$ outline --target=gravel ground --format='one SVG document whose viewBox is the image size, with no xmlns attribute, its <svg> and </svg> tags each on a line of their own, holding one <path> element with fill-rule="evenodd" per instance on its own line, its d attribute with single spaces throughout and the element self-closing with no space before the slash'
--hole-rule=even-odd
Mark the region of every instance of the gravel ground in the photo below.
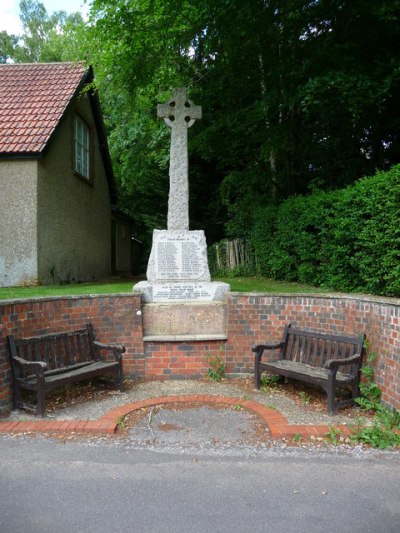
<svg viewBox="0 0 400 533">
<path fill-rule="evenodd" d="M 104 398 L 73 405 L 48 413 L 47 417 L 60 420 L 91 419 L 95 420 L 108 411 L 121 405 L 153 397 L 193 394 L 200 394 L 228 396 L 255 400 L 264 405 L 275 408 L 288 419 L 289 424 L 315 425 L 326 424 L 349 424 L 354 423 L 354 414 L 351 416 L 344 411 L 339 411 L 336 416 L 330 416 L 323 411 L 318 410 L 312 405 L 301 405 L 285 394 L 280 392 L 278 387 L 267 392 L 252 390 L 246 390 L 242 387 L 237 385 L 237 379 L 230 383 L 228 379 L 218 383 L 203 381 L 179 380 L 171 380 L 163 382 L 157 381 L 139 383 L 123 393 L 110 391 Z M 36 416 L 22 410 L 12 412 L 5 420 L 28 420 Z"/>
</svg>

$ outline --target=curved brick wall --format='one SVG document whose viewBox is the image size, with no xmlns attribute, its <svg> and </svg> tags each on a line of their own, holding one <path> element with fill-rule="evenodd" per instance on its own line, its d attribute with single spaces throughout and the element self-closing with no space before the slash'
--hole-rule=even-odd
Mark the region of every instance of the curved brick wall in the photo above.
<svg viewBox="0 0 400 533">
<path fill-rule="evenodd" d="M 20 301 L 0 301 L 0 409 L 10 406 L 10 374 L 6 342 L 8 333 L 26 336 L 77 328 L 89 321 L 93 323 L 98 338 L 105 341 L 123 343 L 127 349 L 124 359 L 125 375 L 135 375 L 151 379 L 182 378 L 198 378 L 207 373 L 208 364 L 205 356 L 208 352 L 213 356 L 219 354 L 225 359 L 227 374 L 249 373 L 253 371 L 253 357 L 251 346 L 256 343 L 281 339 L 284 323 L 290 322 L 295 326 L 333 333 L 366 334 L 369 344 L 369 351 L 375 351 L 379 355 L 376 365 L 376 380 L 383 392 L 383 401 L 400 410 L 400 351 L 399 334 L 400 300 L 357 296 L 335 295 L 275 295 L 246 293 L 229 293 L 228 301 L 227 341 L 167 342 L 143 342 L 140 300 L 138 294 L 52 298 L 48 298 Z"/>
</svg>

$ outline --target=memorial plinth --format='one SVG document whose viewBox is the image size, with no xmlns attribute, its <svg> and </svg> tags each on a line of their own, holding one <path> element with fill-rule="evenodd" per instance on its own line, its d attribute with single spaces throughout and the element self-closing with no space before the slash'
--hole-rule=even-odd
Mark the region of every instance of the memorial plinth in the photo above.
<svg viewBox="0 0 400 533">
<path fill-rule="evenodd" d="M 211 340 L 225 340 L 227 337 L 227 306 L 226 302 L 185 302 L 184 304 L 180 303 L 170 303 L 148 304 L 144 305 L 143 320 L 144 341 L 177 341 L 196 340 L 200 341 Z"/>
<path fill-rule="evenodd" d="M 203 302 L 220 301 L 224 300 L 224 295 L 230 288 L 228 284 L 219 282 L 211 282 L 208 265 L 206 240 L 202 230 L 191 231 L 175 230 L 154 230 L 152 247 L 147 270 L 147 281 L 140 282 L 134 286 L 135 290 L 141 292 L 145 303 L 156 303 L 192 301 Z"/>
<path fill-rule="evenodd" d="M 230 288 L 227 283 L 211 282 L 208 265 L 206 241 L 203 231 L 164 230 L 154 230 L 152 247 L 147 272 L 148 281 L 142 281 L 135 285 L 134 289 L 142 293 L 143 309 L 142 307 L 144 341 L 226 340 L 227 322 L 227 310 L 224 296 Z"/>
</svg>

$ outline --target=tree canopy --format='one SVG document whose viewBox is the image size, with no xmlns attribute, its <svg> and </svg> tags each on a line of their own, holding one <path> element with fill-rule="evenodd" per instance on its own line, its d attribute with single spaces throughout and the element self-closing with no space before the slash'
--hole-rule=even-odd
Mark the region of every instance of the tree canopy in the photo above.
<svg viewBox="0 0 400 533">
<path fill-rule="evenodd" d="M 206 227 L 208 238 L 217 239 L 226 233 L 236 236 L 246 234 L 252 223 L 252 211 L 259 205 L 279 202 L 286 197 L 313 189 L 342 187 L 361 177 L 389 167 L 400 159 L 399 133 L 400 125 L 399 93 L 400 73 L 398 1 L 324 0 L 269 1 L 263 0 L 94 0 L 91 9 L 90 42 L 95 42 L 93 60 L 105 98 L 113 157 L 123 192 L 123 204 L 144 228 L 164 225 L 166 212 L 168 131 L 155 118 L 156 103 L 166 99 L 174 86 L 187 85 L 191 99 L 203 106 L 203 118 L 190 132 L 190 176 L 192 225 Z"/>
<path fill-rule="evenodd" d="M 398 19 L 400 0 L 207 0 L 93 0 L 87 24 L 77 16 L 59 12 L 49 16 L 39 2 L 24 0 L 20 4 L 25 33 L 19 42 L 14 36 L 0 35 L 0 45 L 6 50 L 13 49 L 16 61 L 49 61 L 84 59 L 93 64 L 105 116 L 114 168 L 120 188 L 120 207 L 133 217 L 138 237 L 146 239 L 154 227 L 165 227 L 167 206 L 169 131 L 156 117 L 156 104 L 168 99 L 174 86 L 187 86 L 190 99 L 203 107 L 203 117 L 189 132 L 191 228 L 205 228 L 209 243 L 227 236 L 247 236 L 254 222 L 254 214 L 259 206 L 277 204 L 291 196 L 311 191 L 339 188 L 400 162 L 400 25 Z"/>
<path fill-rule="evenodd" d="M 23 31 L 22 35 L 8 35 L 6 31 L 0 32 L 0 56 L 2 61 L 6 61 L 7 55 L 11 61 L 28 63 L 35 62 L 57 62 L 77 60 L 83 60 L 81 44 L 85 34 L 85 24 L 82 16 L 79 12 L 68 14 L 64 11 L 57 11 L 49 14 L 43 4 L 34 0 L 21 0 L 19 4 L 20 10 L 20 15 Z"/>
</svg>

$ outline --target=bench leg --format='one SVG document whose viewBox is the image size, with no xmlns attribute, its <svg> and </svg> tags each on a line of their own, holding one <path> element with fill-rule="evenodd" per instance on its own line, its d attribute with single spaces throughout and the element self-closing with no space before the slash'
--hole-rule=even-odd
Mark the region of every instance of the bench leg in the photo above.
<svg viewBox="0 0 400 533">
<path fill-rule="evenodd" d="M 335 375 L 329 369 L 328 374 L 328 381 L 326 389 L 327 397 L 327 406 L 328 414 L 332 416 L 336 414 L 335 388 Z"/>
<path fill-rule="evenodd" d="M 352 398 L 353 400 L 361 395 L 360 394 L 359 382 L 358 381 L 352 385 Z"/>
<path fill-rule="evenodd" d="M 37 401 L 36 412 L 37 416 L 39 416 L 43 418 L 45 415 L 46 389 L 45 391 L 44 382 L 42 384 L 39 380 L 38 382 L 37 395 Z"/>
<path fill-rule="evenodd" d="M 21 389 L 16 381 L 14 381 L 13 388 L 13 408 L 14 410 L 18 409 L 21 405 L 22 404 L 22 400 Z"/>
<path fill-rule="evenodd" d="M 123 392 L 124 390 L 123 383 L 123 379 L 122 364 L 119 364 L 119 365 L 116 372 L 115 382 L 116 388 L 118 388 L 120 392 Z"/>
<path fill-rule="evenodd" d="M 335 394 L 330 391 L 328 391 L 327 394 L 327 401 L 328 413 L 331 417 L 332 416 L 336 414 L 336 409 Z"/>
<path fill-rule="evenodd" d="M 261 383 L 261 372 L 258 364 L 255 365 L 254 376 L 254 385 L 255 389 L 260 389 Z"/>
</svg>

